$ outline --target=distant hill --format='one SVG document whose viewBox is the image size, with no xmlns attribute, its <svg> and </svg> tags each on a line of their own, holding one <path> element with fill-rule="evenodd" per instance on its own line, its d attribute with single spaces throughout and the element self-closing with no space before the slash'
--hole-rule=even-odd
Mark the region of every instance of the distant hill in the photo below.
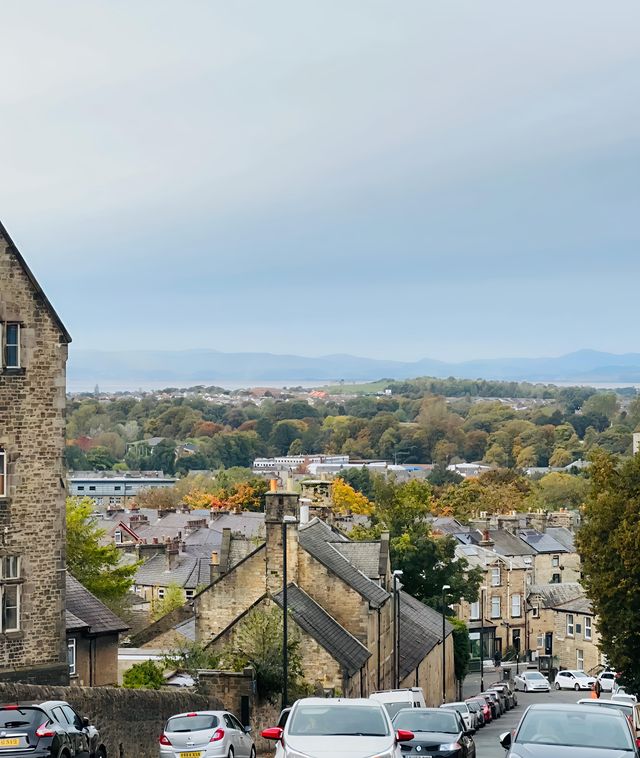
<svg viewBox="0 0 640 758">
<path fill-rule="evenodd" d="M 631 353 L 619 355 L 589 350 L 582 350 L 554 358 L 512 358 L 479 360 L 451 363 L 426 358 L 415 362 L 386 361 L 339 354 L 316 357 L 262 353 L 225 353 L 212 350 L 162 351 L 115 351 L 75 350 L 71 346 L 68 375 L 71 386 L 91 388 L 97 383 L 134 388 L 151 384 L 218 384 L 251 385 L 279 382 L 292 386 L 299 383 L 328 383 L 340 381 L 371 381 L 383 377 L 403 379 L 421 376 L 547 382 L 640 383 L 640 354 Z"/>
</svg>

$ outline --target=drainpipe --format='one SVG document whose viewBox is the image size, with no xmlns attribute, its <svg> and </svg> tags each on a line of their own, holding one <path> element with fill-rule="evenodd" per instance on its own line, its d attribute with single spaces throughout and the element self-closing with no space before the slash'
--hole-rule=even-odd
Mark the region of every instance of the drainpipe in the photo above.
<svg viewBox="0 0 640 758">
<path fill-rule="evenodd" d="M 377 690 L 382 690 L 381 683 L 381 608 L 378 608 L 377 615 L 377 624 L 378 628 L 377 643 Z"/>
</svg>

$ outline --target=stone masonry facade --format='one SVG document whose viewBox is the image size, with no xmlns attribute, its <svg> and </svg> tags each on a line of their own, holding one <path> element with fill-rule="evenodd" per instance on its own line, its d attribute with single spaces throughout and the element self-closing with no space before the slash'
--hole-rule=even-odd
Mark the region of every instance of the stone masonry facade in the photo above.
<svg viewBox="0 0 640 758">
<path fill-rule="evenodd" d="M 0 680 L 26 681 L 40 683 L 65 684 L 68 680 L 64 615 L 65 571 L 65 499 L 63 458 L 65 439 L 65 370 L 69 337 L 5 231 L 0 224 L 0 324 L 2 335 L 2 364 L 0 370 L 0 450 L 6 458 L 6 476 L 0 504 L 0 556 L 2 569 L 0 582 L 3 607 L 6 612 L 0 631 Z M 17 332 L 19 343 L 19 366 L 11 367 L 6 341 Z M 18 612 L 9 608 L 17 599 Z"/>
</svg>

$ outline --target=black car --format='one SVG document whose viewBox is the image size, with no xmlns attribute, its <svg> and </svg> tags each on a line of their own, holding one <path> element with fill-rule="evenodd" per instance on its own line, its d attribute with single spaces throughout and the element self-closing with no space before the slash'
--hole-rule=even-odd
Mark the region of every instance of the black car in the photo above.
<svg viewBox="0 0 640 758">
<path fill-rule="evenodd" d="M 637 758 L 639 754 L 628 720 L 620 711 L 603 708 L 587 708 L 582 705 L 553 704 L 534 704 L 528 707 L 514 733 L 506 732 L 500 736 L 500 743 L 507 751 L 506 758 L 547 758 L 560 755 L 565 758 Z"/>
<path fill-rule="evenodd" d="M 88 719 L 80 717 L 76 711 L 65 701 L 48 701 L 1 705 L 0 710 L 0 755 L 8 754 L 13 758 L 21 756 L 30 756 L 36 758 L 107 758 L 106 750 L 100 739 L 99 731 L 89 723 Z"/>
<path fill-rule="evenodd" d="M 407 730 L 414 733 L 414 739 L 402 743 L 401 748 L 402 756 L 429 756 L 433 758 L 476 758 L 476 748 L 470 732 L 466 730 L 462 717 L 457 711 L 438 708 L 414 708 L 400 710 L 393 719 L 393 725 L 396 730 Z"/>
</svg>

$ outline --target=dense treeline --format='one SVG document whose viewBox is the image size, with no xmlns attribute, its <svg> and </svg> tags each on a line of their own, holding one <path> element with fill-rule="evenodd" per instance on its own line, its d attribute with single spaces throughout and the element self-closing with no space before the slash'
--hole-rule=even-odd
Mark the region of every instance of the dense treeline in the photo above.
<svg viewBox="0 0 640 758">
<path fill-rule="evenodd" d="M 456 461 L 481 461 L 503 467 L 566 466 L 598 447 L 616 454 L 630 453 L 632 432 L 640 425 L 640 398 L 633 398 L 622 411 L 619 396 L 579 387 L 560 388 L 483 381 L 422 379 L 409 382 L 390 382 L 393 395 L 348 397 L 342 401 L 315 399 L 313 405 L 296 396 L 285 400 L 266 398 L 261 405 L 240 398 L 236 404 L 213 402 L 199 396 L 171 399 L 148 396 L 140 400 L 128 397 L 72 400 L 69 405 L 67 458 L 70 469 L 99 468 L 161 469 L 169 473 L 250 465 L 254 457 L 322 452 L 348 454 L 354 458 L 380 458 L 404 463 L 433 462 L 444 465 Z M 524 409 L 508 401 L 483 399 L 486 393 L 501 397 L 527 397 L 531 398 Z M 154 436 L 164 440 L 151 448 L 139 442 Z"/>
</svg>

